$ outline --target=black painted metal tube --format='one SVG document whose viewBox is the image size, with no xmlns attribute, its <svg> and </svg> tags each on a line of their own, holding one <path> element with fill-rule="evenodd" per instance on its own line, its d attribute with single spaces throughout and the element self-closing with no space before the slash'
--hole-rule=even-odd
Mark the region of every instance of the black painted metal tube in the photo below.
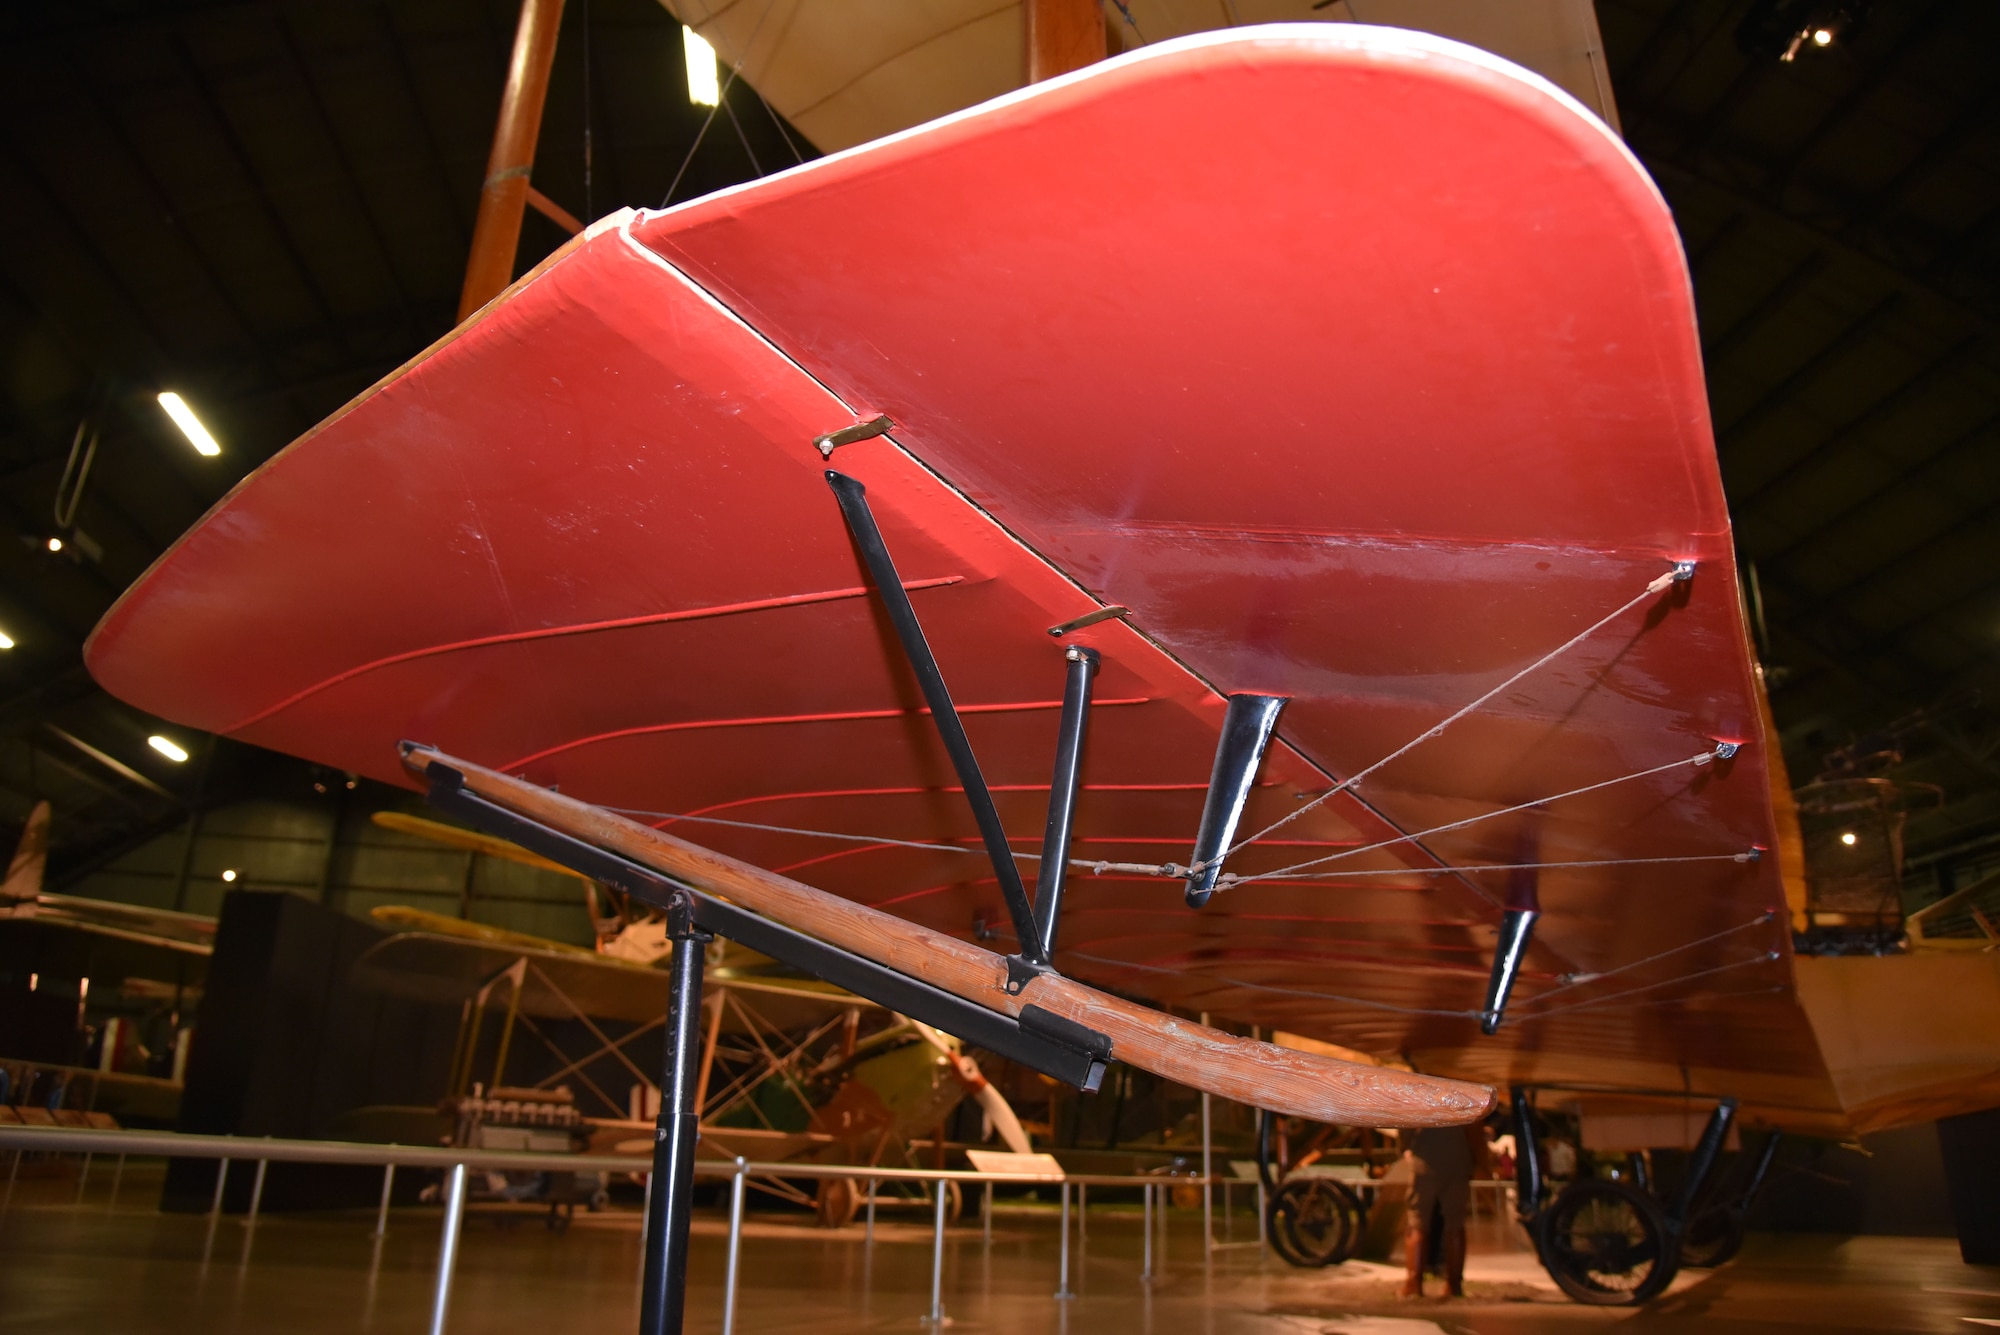
<svg viewBox="0 0 2000 1335">
<path fill-rule="evenodd" d="M 1480 1017 L 1480 1029 L 1483 1034 L 1492 1035 L 1497 1031 L 1532 935 L 1534 925 L 1539 916 L 1539 910 L 1512 908 L 1505 910 L 1492 966 L 1486 998 Z"/>
<path fill-rule="evenodd" d="M 990 858 L 1018 940 L 1020 956 L 1033 965 L 1047 965 L 1035 916 L 990 793 L 939 668 L 867 502 L 865 487 L 859 481 L 831 469 L 824 473 L 878 591 L 932 713 L 934 723 L 958 775 Z"/>
<path fill-rule="evenodd" d="M 1768 1135 L 1760 1149 L 1749 1180 L 1739 1198 L 1736 1209 L 1746 1212 L 1753 1206 L 1767 1178 L 1783 1138 L 1783 1132 L 1774 1130 Z"/>
<path fill-rule="evenodd" d="M 704 942 L 686 931 L 673 940 L 666 1055 L 653 1159 L 653 1187 L 649 1199 L 641 1300 L 640 1335 L 680 1335 L 683 1325 L 692 1183 L 700 1110 L 696 1103 L 698 1075 Z"/>
<path fill-rule="evenodd" d="M 1041 948 L 1045 957 L 1053 957 L 1063 891 L 1065 887 L 1093 682 L 1100 661 L 1096 651 L 1073 645 L 1066 650 L 1067 674 L 1040 866 L 1034 904 Z"/>
<path fill-rule="evenodd" d="M 1186 885 L 1185 898 L 1190 907 L 1200 907 L 1210 899 L 1279 715 L 1288 699 L 1284 697 L 1244 693 L 1230 696 L 1213 766 Z"/>
<path fill-rule="evenodd" d="M 1689 1159 L 1685 1177 L 1669 1217 L 1677 1228 L 1684 1225 L 1708 1183 L 1719 1160 L 1738 1106 L 1736 1099 L 1725 1099 L 1713 1110 Z"/>
<path fill-rule="evenodd" d="M 1517 1086 L 1510 1091 L 1515 1140 L 1516 1214 L 1524 1221 L 1530 1220 L 1541 1211 L 1544 1193 L 1543 1165 L 1541 1150 L 1527 1090 Z"/>
<path fill-rule="evenodd" d="M 1277 1116 L 1269 1110 L 1258 1110 L 1256 1149 L 1256 1162 L 1259 1179 L 1267 1194 L 1275 1192 L 1278 1185 L 1278 1170 L 1273 1161 L 1275 1121 Z"/>
</svg>

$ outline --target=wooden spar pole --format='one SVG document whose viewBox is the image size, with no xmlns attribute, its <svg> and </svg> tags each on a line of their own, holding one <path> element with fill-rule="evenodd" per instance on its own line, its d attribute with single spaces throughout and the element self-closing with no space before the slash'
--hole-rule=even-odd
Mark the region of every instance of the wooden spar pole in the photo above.
<svg viewBox="0 0 2000 1335">
<path fill-rule="evenodd" d="M 458 315 L 460 322 L 503 291 L 512 280 L 524 212 L 530 196 L 530 178 L 563 8 L 563 0 L 523 0 L 518 26 L 486 174 L 482 188 Z"/>
<path fill-rule="evenodd" d="M 1028 1005 L 1097 1031 L 1112 1040 L 1112 1057 L 1177 1083 L 1258 1108 L 1340 1125 L 1399 1127 L 1457 1125 L 1480 1120 L 1494 1105 L 1492 1089 L 1467 1082 L 1351 1063 L 1241 1038 L 1173 1017 L 1055 974 L 1038 975 L 1017 992 L 1007 991 L 1007 961 L 989 950 L 783 877 L 561 794 L 408 742 L 403 764 L 422 783 L 433 761 L 462 774 L 467 792 L 792 928 L 1000 1013 L 1017 1018 Z"/>
<path fill-rule="evenodd" d="M 1027 82 L 1034 83 L 1079 69 L 1107 58 L 1107 42 L 1104 17 L 1100 0 L 1027 0 L 1023 7 L 1026 40 Z"/>
</svg>

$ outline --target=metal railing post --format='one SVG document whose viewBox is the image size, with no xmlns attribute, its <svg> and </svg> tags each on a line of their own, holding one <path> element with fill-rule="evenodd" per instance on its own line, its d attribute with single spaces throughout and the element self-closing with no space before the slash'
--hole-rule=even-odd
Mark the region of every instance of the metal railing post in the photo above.
<svg viewBox="0 0 2000 1335">
<path fill-rule="evenodd" d="M 1214 1250 L 1213 1221 L 1213 1196 L 1211 1114 L 1211 1095 L 1204 1089 L 1201 1098 L 1202 1153 L 1202 1198 L 1204 1257 Z"/>
<path fill-rule="evenodd" d="M 227 1158 L 223 1158 L 218 1161 L 218 1172 L 210 1213 L 212 1218 L 218 1216 L 221 1210 L 226 1182 L 231 1161 Z"/>
<path fill-rule="evenodd" d="M 385 1235 L 388 1215 L 391 1202 L 396 1166 L 393 1162 L 385 1165 L 376 1227 L 373 1236 L 379 1238 Z"/>
<path fill-rule="evenodd" d="M 982 1212 L 983 1242 L 990 1246 L 992 1239 L 992 1226 L 994 1203 L 994 1183 L 989 1179 L 984 1185 Z"/>
<path fill-rule="evenodd" d="M 1070 1263 L 1069 1259 L 1070 1183 L 1065 1180 L 1061 1186 L 1060 1228 L 1061 1232 L 1059 1282 L 1058 1290 L 1052 1296 L 1058 1300 L 1070 1300 L 1076 1296 L 1070 1289 L 1069 1276 Z"/>
<path fill-rule="evenodd" d="M 877 1179 L 868 1178 L 866 1213 L 866 1227 L 865 1242 L 872 1247 L 875 1231 Z"/>
<path fill-rule="evenodd" d="M 746 1161 L 741 1155 L 735 1159 L 735 1169 L 732 1180 L 722 1329 L 722 1335 L 733 1335 L 736 1313 L 742 1224 L 746 1184 Z"/>
<path fill-rule="evenodd" d="M 82 1157 L 82 1162 L 79 1175 L 77 1202 L 79 1205 L 84 1199 L 88 1175 L 94 1155 L 86 1152 Z"/>
<path fill-rule="evenodd" d="M 1268 1246 L 1267 1225 L 1267 1204 L 1265 1187 L 1261 1179 L 1255 1185 L 1255 1205 L 1257 1217 L 1258 1241 L 1260 1246 Z"/>
<path fill-rule="evenodd" d="M 257 1163 L 256 1170 L 253 1180 L 253 1188 L 246 1220 L 246 1226 L 253 1226 L 257 1223 L 269 1160 L 259 1159 Z"/>
<path fill-rule="evenodd" d="M 1077 1241 L 1080 1248 L 1087 1242 L 1087 1183 L 1079 1182 L 1077 1186 Z"/>
<path fill-rule="evenodd" d="M 467 1176 L 466 1166 L 461 1161 L 449 1170 L 437 1281 L 429 1335 L 444 1335 L 462 1222 Z"/>
<path fill-rule="evenodd" d="M 945 1322 L 942 1300 L 942 1271 L 943 1267 L 947 1180 L 940 1178 L 935 1183 L 933 1266 L 931 1281 L 931 1303 L 927 1323 L 940 1330 Z"/>
<path fill-rule="evenodd" d="M 1150 1181 L 1142 1187 L 1142 1213 L 1144 1237 L 1141 1283 L 1150 1283 L 1153 1278 L 1154 1186 Z"/>
<path fill-rule="evenodd" d="M 107 1211 L 114 1207 L 122 1179 L 122 1175 L 127 1156 L 121 1153 L 117 1157 L 114 1168 L 114 1173 L 106 1206 Z"/>
</svg>

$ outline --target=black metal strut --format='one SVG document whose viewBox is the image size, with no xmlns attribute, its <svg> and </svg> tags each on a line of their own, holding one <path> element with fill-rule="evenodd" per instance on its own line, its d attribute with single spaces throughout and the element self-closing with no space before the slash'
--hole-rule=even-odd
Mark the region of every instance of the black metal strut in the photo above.
<svg viewBox="0 0 2000 1335">
<path fill-rule="evenodd" d="M 680 894 L 667 907 L 667 935 L 672 944 L 667 1039 L 653 1157 L 652 1190 L 649 1195 L 641 1296 L 640 1335 L 679 1335 L 683 1328 L 687 1252 L 695 1154 L 701 1112 L 697 1098 L 704 946 L 713 937 L 696 926 L 691 896 Z"/>
<path fill-rule="evenodd" d="M 1697 1202 L 1708 1185 L 1723 1148 L 1738 1107 L 1737 1099 L 1725 1098 L 1713 1109 L 1687 1163 L 1685 1177 L 1668 1217 L 1673 1228 L 1678 1231 L 1685 1227 Z"/>
<path fill-rule="evenodd" d="M 1185 889 L 1187 905 L 1198 908 L 1210 899 L 1280 713 L 1288 697 L 1243 693 L 1229 696 Z"/>
<path fill-rule="evenodd" d="M 1517 859 L 1522 864 L 1511 872 L 1507 902 L 1493 959 L 1485 1001 L 1480 1013 L 1480 1030 L 1485 1035 L 1497 1033 L 1540 914 L 1538 895 L 1538 870 L 1530 864 L 1540 861 L 1538 833 L 1532 826 L 1524 831 L 1517 845 Z"/>
<path fill-rule="evenodd" d="M 1043 958 L 1053 957 L 1062 897 L 1066 882 L 1093 680 L 1100 661 L 1096 650 L 1073 645 L 1066 650 L 1067 674 L 1040 866 L 1034 904 Z"/>
<path fill-rule="evenodd" d="M 866 487 L 856 479 L 830 469 L 824 474 L 878 591 L 933 716 L 933 720 L 959 778 L 989 856 L 1019 944 L 1018 957 L 1030 973 L 1050 967 L 1042 935 L 989 790 L 940 671 L 866 499 Z M 1011 987 L 1018 991 L 1019 975 L 1010 968 Z"/>
<path fill-rule="evenodd" d="M 1531 1223 L 1540 1212 L 1546 1193 L 1540 1142 L 1528 1089 L 1522 1086 L 1514 1086 L 1510 1092 L 1515 1141 L 1516 1214 L 1523 1223 Z"/>
</svg>

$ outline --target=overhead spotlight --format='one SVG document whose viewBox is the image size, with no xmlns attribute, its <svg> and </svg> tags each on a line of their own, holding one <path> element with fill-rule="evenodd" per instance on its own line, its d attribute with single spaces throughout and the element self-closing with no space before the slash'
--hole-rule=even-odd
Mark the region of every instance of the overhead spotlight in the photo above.
<svg viewBox="0 0 2000 1335">
<path fill-rule="evenodd" d="M 16 641 L 9 635 L 3 631 L 0 631 L 0 651 L 10 650 L 16 646 Z"/>
<path fill-rule="evenodd" d="M 1858 842 L 1857 835 L 1851 831 L 1841 833 L 1840 839 L 1842 844 L 1850 847 L 1854 846 Z"/>
<path fill-rule="evenodd" d="M 221 454 L 220 446 L 179 394 L 172 391 L 163 391 L 156 396 L 162 408 L 183 433 L 198 452 L 207 458 Z"/>
<path fill-rule="evenodd" d="M 47 550 L 52 553 L 60 553 L 64 548 L 63 540 L 57 536 L 50 536 L 46 542 Z"/>
<path fill-rule="evenodd" d="M 156 751 L 175 763 L 183 763 L 189 759 L 189 752 L 165 736 L 155 734 L 148 737 L 148 744 Z"/>
<path fill-rule="evenodd" d="M 714 107 L 719 105 L 720 95 L 717 58 L 713 47 L 691 28 L 683 26 L 683 37 L 688 93 L 692 104 Z"/>
<path fill-rule="evenodd" d="M 1772 59 L 1791 64 L 1802 52 L 1821 51 L 1850 42 L 1866 18 L 1873 0 L 1752 0 L 1736 30 L 1736 43 L 1745 54 L 1758 59 Z"/>
<path fill-rule="evenodd" d="M 237 878 L 237 872 L 233 869 L 225 869 L 221 874 L 221 879 L 225 882 L 229 882 L 233 883 Z"/>
</svg>

